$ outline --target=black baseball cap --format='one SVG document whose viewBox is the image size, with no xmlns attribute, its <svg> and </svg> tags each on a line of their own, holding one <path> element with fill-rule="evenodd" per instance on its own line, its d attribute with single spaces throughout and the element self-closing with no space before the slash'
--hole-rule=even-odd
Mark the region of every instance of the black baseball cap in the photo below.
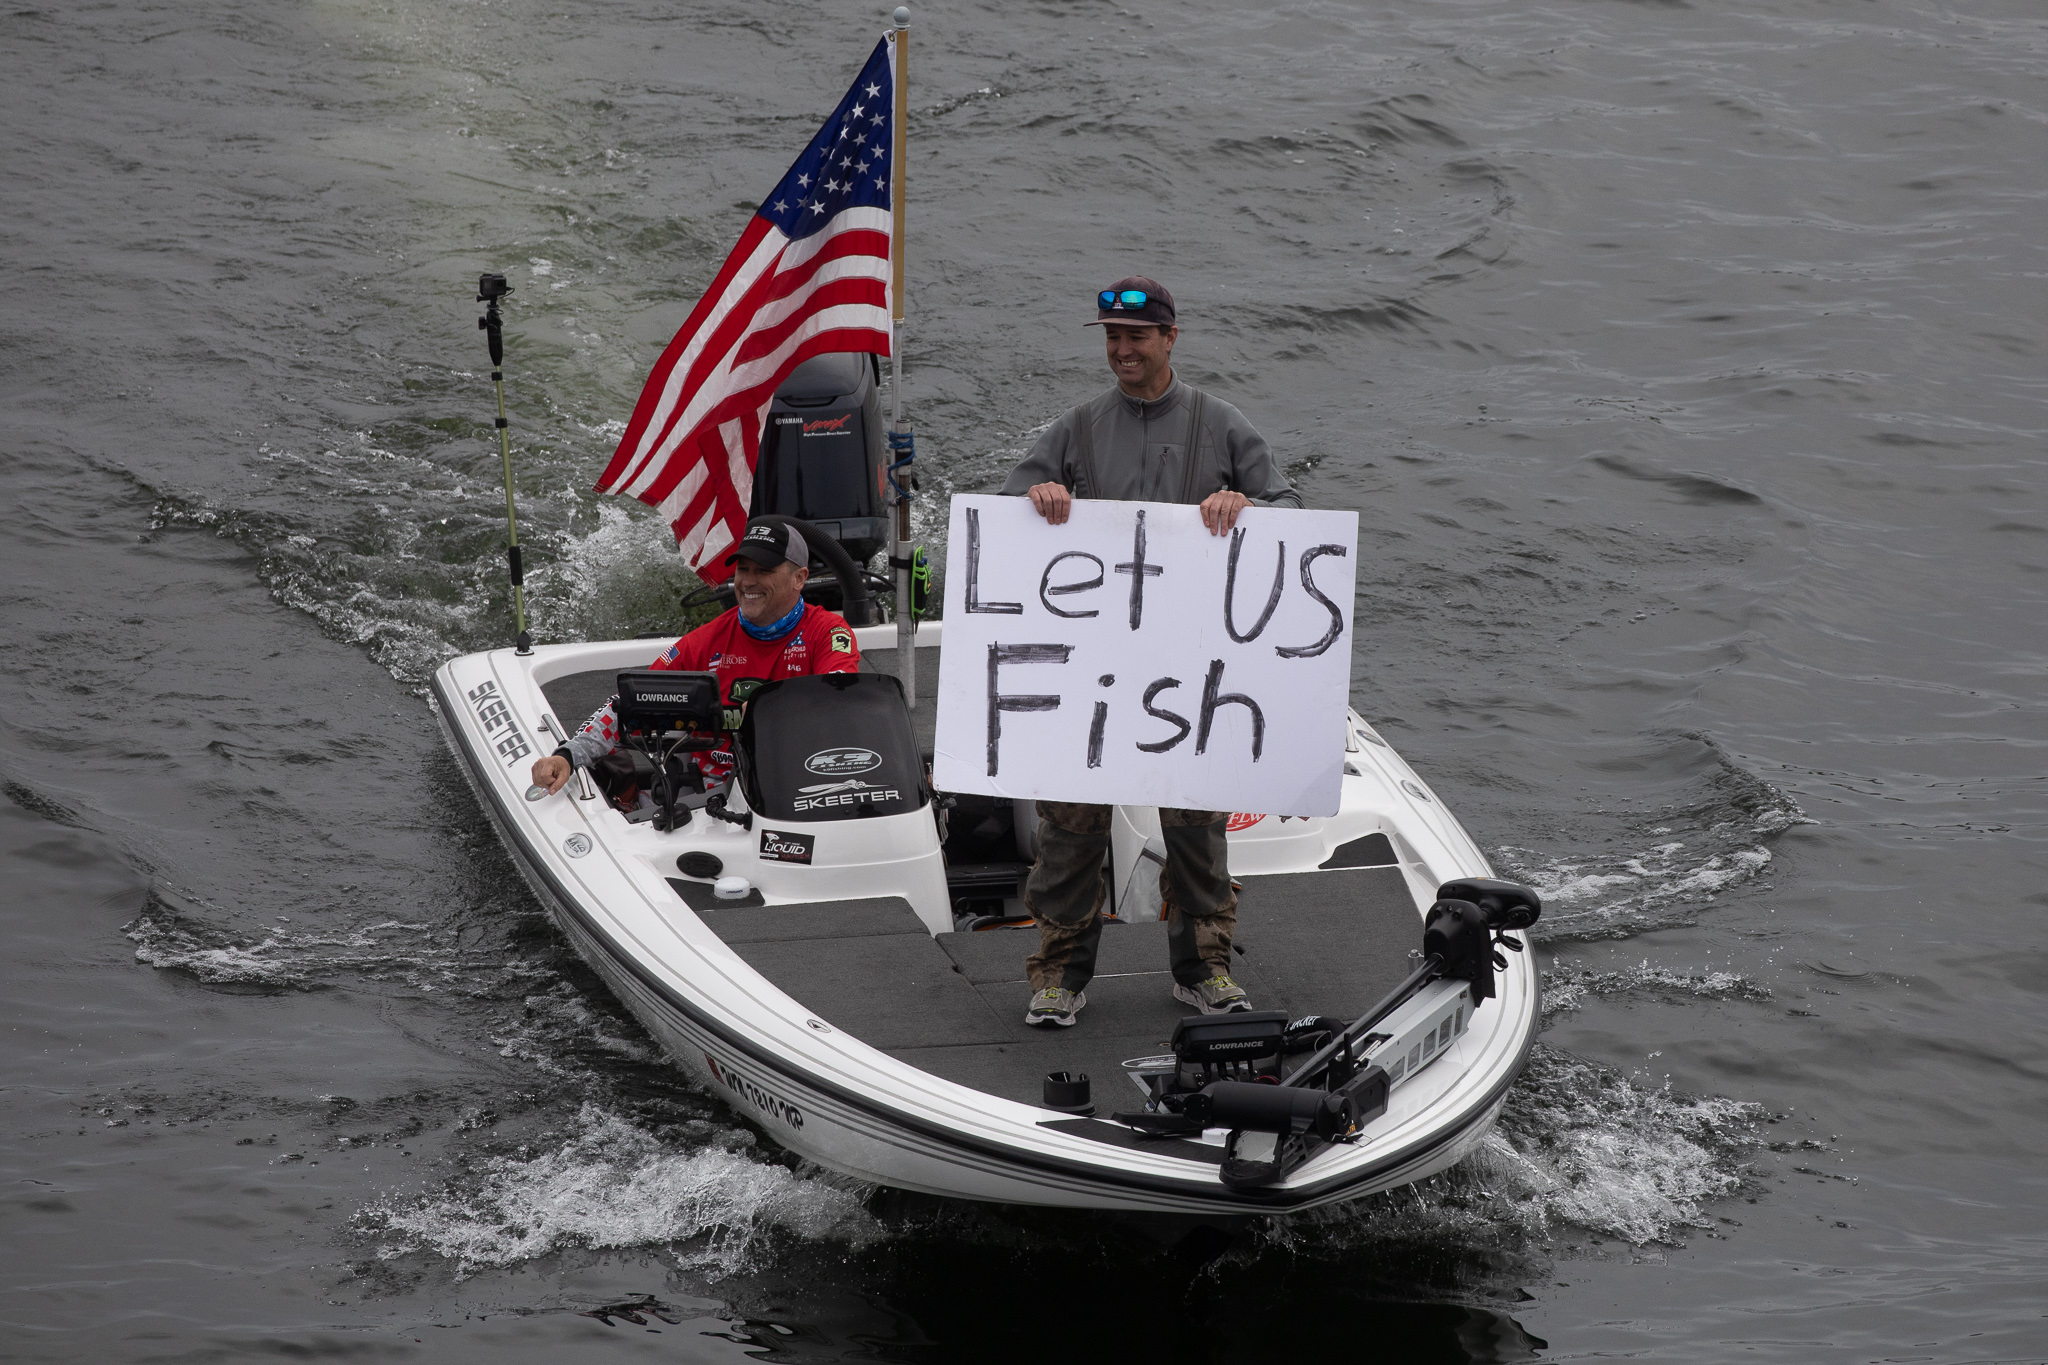
<svg viewBox="0 0 2048 1365">
<path fill-rule="evenodd" d="M 1175 305 L 1171 294 L 1155 281 L 1145 277 L 1126 277 L 1098 293 L 1098 317 L 1086 325 L 1120 324 L 1133 325 L 1155 325 L 1165 329 L 1177 326 Z M 1133 293 L 1145 296 L 1142 303 L 1127 302 L 1125 296 Z"/>
<path fill-rule="evenodd" d="M 739 544 L 723 561 L 729 567 L 739 558 L 743 556 L 764 567 L 773 568 L 785 562 L 808 568 L 809 552 L 806 540 L 795 528 L 782 521 L 757 518 L 748 522 Z"/>
</svg>

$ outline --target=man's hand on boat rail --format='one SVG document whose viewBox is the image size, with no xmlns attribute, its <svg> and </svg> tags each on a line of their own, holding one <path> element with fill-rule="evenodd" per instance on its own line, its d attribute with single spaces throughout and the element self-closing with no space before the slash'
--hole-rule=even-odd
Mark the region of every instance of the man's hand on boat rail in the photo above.
<svg viewBox="0 0 2048 1365">
<path fill-rule="evenodd" d="M 555 753 L 537 759 L 532 769 L 531 778 L 534 785 L 544 787 L 549 795 L 555 794 L 566 784 L 573 772 L 570 762 Z"/>
</svg>

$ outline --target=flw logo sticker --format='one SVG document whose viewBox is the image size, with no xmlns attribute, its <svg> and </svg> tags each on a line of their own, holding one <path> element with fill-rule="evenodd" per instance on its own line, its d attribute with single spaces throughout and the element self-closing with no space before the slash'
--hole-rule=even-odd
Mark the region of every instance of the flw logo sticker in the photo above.
<svg viewBox="0 0 2048 1365">
<path fill-rule="evenodd" d="M 1235 833 L 1252 828 L 1268 817 L 1262 813 L 1235 812 L 1230 815 L 1226 824 L 1226 833 Z M 1283 824 L 1290 820 L 1299 819 L 1306 821 L 1309 817 L 1282 815 L 1278 820 Z"/>
</svg>

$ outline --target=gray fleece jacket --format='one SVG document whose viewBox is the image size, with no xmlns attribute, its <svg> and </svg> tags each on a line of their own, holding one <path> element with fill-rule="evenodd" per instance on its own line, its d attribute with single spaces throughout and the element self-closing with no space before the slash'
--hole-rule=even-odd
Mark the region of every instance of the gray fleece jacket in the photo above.
<svg viewBox="0 0 2048 1365">
<path fill-rule="evenodd" d="M 1059 482 L 1080 498 L 1193 504 L 1222 489 L 1236 490 L 1262 506 L 1300 508 L 1302 499 L 1281 474 L 1266 442 L 1234 406 L 1183 383 L 1176 375 L 1164 396 L 1150 401 L 1132 398 L 1115 387 L 1059 417 L 1010 475 L 1000 492 L 1020 496 L 1039 483 Z M 1199 405 L 1200 429 L 1190 442 L 1190 422 Z"/>
</svg>

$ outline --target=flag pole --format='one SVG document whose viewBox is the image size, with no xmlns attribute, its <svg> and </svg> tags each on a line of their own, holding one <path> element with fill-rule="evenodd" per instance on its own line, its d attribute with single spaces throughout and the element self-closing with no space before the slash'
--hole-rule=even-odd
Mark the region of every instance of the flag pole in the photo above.
<svg viewBox="0 0 2048 1365">
<path fill-rule="evenodd" d="M 910 12 L 906 5 L 894 9 L 894 57 L 891 189 L 892 216 L 891 267 L 893 274 L 891 294 L 891 446 L 896 465 L 910 464 L 911 440 L 902 415 L 902 360 L 905 278 L 904 246 L 907 179 L 908 83 L 907 60 Z M 898 674 L 908 702 L 914 706 L 917 695 L 915 644 L 917 622 L 913 604 L 913 552 L 911 541 L 910 474 L 906 468 L 896 488 L 896 537 L 891 563 L 895 571 Z"/>
</svg>

